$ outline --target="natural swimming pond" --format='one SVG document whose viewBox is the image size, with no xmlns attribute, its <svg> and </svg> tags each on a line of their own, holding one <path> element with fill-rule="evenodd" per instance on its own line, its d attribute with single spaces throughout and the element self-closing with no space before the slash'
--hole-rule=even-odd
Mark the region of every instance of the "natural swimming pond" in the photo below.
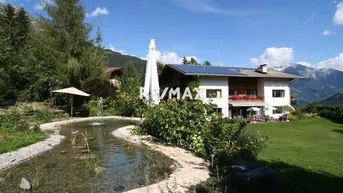
<svg viewBox="0 0 343 193">
<path fill-rule="evenodd" d="M 43 193 L 55 193 L 59 192 L 68 193 L 94 193 L 121 192 L 155 183 L 167 178 L 172 171 L 174 163 L 171 159 L 158 152 L 153 151 L 141 145 L 134 145 L 122 140 L 113 137 L 111 133 L 114 129 L 133 124 L 127 121 L 104 121 L 103 125 L 92 126 L 92 122 L 83 122 L 61 127 L 60 134 L 66 136 L 66 139 L 58 146 L 52 150 L 12 168 L 5 171 L 5 177 L 3 182 L 0 182 L 0 192 L 20 192 L 19 186 L 21 178 L 25 178 L 29 180 L 34 187 L 32 192 Z M 86 136 L 90 152 L 84 151 L 88 148 L 81 148 L 84 144 L 82 137 Z"/>
</svg>

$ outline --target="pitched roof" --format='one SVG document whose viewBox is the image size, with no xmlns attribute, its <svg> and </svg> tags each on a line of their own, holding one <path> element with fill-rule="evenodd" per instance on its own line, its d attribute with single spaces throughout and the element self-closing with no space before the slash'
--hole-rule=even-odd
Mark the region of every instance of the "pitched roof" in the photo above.
<svg viewBox="0 0 343 193">
<path fill-rule="evenodd" d="M 104 72 L 107 72 L 105 73 L 119 70 L 123 70 L 123 67 L 108 67 L 106 68 L 105 68 Z"/>
<path fill-rule="evenodd" d="M 171 64 L 167 64 L 167 66 L 168 66 L 177 71 L 178 71 L 184 75 L 194 75 L 213 76 L 217 76 L 238 77 L 246 77 L 267 78 L 279 78 L 296 79 L 300 79 L 304 78 L 304 77 L 292 74 L 282 72 L 270 69 L 269 68 L 267 73 L 262 73 L 255 70 L 257 69 L 249 68 L 225 67 L 226 66 L 211 66 L 189 65 L 183 65 Z"/>
<path fill-rule="evenodd" d="M 202 75 L 221 76 L 241 76 L 245 75 L 241 73 L 230 69 L 226 67 L 216 66 L 212 66 L 192 65 L 183 65 L 171 64 L 167 64 L 172 68 L 180 72 L 185 75 Z"/>
<path fill-rule="evenodd" d="M 292 74 L 282 72 L 270 69 L 269 68 L 267 73 L 261 73 L 257 71 L 254 69 L 244 69 L 240 70 L 238 69 L 237 71 L 241 72 L 241 73 L 246 75 L 248 77 L 268 78 L 282 78 L 299 79 L 303 79 L 304 77 Z"/>
</svg>

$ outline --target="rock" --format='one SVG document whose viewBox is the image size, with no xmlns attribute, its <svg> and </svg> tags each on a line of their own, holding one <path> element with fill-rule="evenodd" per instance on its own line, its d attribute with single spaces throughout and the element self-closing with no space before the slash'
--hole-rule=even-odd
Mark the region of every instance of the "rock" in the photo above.
<svg viewBox="0 0 343 193">
<path fill-rule="evenodd" d="M 23 178 L 21 180 L 20 187 L 21 189 L 26 190 L 30 190 L 31 189 L 31 185 L 29 181 L 27 179 Z"/>
<path fill-rule="evenodd" d="M 114 190 L 116 193 L 123 192 L 125 189 L 125 187 L 121 185 L 120 185 L 116 187 L 115 186 Z"/>
<path fill-rule="evenodd" d="M 144 180 L 139 180 L 141 181 L 137 181 L 139 182 L 137 183 L 139 186 L 140 187 L 144 186 L 145 184 Z"/>
<path fill-rule="evenodd" d="M 103 172 L 107 169 L 103 167 L 96 167 L 98 168 L 94 168 L 96 169 L 94 170 L 96 174 L 98 174 Z"/>
</svg>

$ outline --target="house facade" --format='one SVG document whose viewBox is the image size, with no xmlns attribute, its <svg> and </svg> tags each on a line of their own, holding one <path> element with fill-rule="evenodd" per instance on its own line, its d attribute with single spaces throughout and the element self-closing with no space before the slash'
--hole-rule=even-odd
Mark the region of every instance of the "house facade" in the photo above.
<svg viewBox="0 0 343 193">
<path fill-rule="evenodd" d="M 217 106 L 217 111 L 221 113 L 226 117 L 242 116 L 246 117 L 250 111 L 248 109 L 255 107 L 254 115 L 269 116 L 273 118 L 278 118 L 286 113 L 293 111 L 294 109 L 291 105 L 291 98 L 290 85 L 293 80 L 297 79 L 301 79 L 304 77 L 272 70 L 268 70 L 267 65 L 261 65 L 258 69 L 246 68 L 240 68 L 212 66 L 173 65 L 166 65 L 166 66 L 160 77 L 161 87 L 181 87 L 183 80 L 188 80 L 192 77 L 198 79 L 200 83 L 200 88 L 201 92 L 200 97 L 204 102 L 218 105 Z"/>
</svg>

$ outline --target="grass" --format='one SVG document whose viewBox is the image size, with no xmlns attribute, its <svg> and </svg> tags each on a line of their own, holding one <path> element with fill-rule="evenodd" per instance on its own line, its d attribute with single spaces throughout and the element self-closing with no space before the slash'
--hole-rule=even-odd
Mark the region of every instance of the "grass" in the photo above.
<svg viewBox="0 0 343 193">
<path fill-rule="evenodd" d="M 0 154 L 12 151 L 14 151 L 22 147 L 24 147 L 46 139 L 47 135 L 43 133 L 39 132 L 31 132 L 27 131 L 21 132 L 8 132 L 0 131 L 0 136 L 8 136 L 11 138 L 9 139 L 3 140 L 5 139 L 0 139 Z"/>
<path fill-rule="evenodd" d="M 267 146 L 258 156 L 259 161 L 271 168 L 275 169 L 279 175 L 282 192 L 303 193 L 326 192 L 342 192 L 343 188 L 343 125 L 324 119 L 314 119 L 284 123 L 249 124 L 247 128 L 255 128 L 260 130 L 262 134 L 268 136 Z"/>
</svg>

